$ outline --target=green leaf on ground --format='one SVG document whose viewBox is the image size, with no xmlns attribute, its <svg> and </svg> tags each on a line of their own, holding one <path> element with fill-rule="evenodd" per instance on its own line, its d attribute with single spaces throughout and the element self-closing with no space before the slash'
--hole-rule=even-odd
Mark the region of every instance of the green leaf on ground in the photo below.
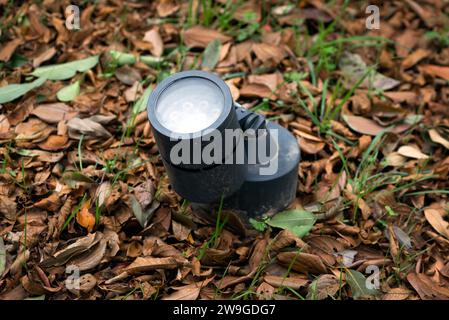
<svg viewBox="0 0 449 320">
<path fill-rule="evenodd" d="M 98 55 L 95 55 L 88 58 L 61 64 L 44 66 L 38 68 L 33 71 L 32 75 L 38 77 L 42 77 L 46 78 L 50 80 L 64 80 L 68 79 L 72 77 L 78 72 L 84 72 L 92 68 L 97 64 L 99 59 Z"/>
<path fill-rule="evenodd" d="M 374 296 L 379 294 L 379 291 L 375 289 L 369 288 L 368 289 L 367 283 L 369 283 L 363 274 L 359 272 L 354 270 L 348 269 L 346 273 L 346 280 L 350 287 L 351 287 L 352 292 L 352 296 L 355 300 L 361 297 L 365 297 Z"/>
<path fill-rule="evenodd" d="M 292 232 L 299 237 L 305 236 L 312 228 L 317 218 L 311 213 L 307 211 L 303 210 L 295 209 L 297 210 L 290 210 L 279 213 L 269 220 L 267 222 L 268 225 L 279 228 L 286 229 Z"/>
<path fill-rule="evenodd" d="M 5 269 L 6 265 L 6 249 L 4 244 L 3 239 L 4 238 L 0 237 L 0 276 L 2 275 Z"/>
<path fill-rule="evenodd" d="M 44 295 L 33 297 L 28 297 L 23 300 L 45 300 L 45 293 Z"/>
<path fill-rule="evenodd" d="M 142 96 L 136 101 L 133 107 L 133 114 L 137 115 L 139 113 L 145 110 L 145 109 L 147 105 L 148 99 L 150 95 L 152 90 L 151 87 L 148 87 L 144 92 Z"/>
<path fill-rule="evenodd" d="M 112 50 L 109 52 L 111 56 L 116 62 L 119 66 L 133 64 L 136 62 L 136 57 L 132 54 L 118 51 Z"/>
<path fill-rule="evenodd" d="M 221 49 L 221 43 L 219 39 L 215 39 L 209 43 L 204 51 L 202 65 L 203 69 L 209 70 L 213 70 L 218 62 L 219 60 Z"/>
<path fill-rule="evenodd" d="M 266 228 L 267 227 L 265 222 L 263 221 L 259 221 L 252 218 L 250 218 L 249 221 L 251 225 L 252 225 L 254 229 L 258 231 L 263 232 Z"/>
<path fill-rule="evenodd" d="M 80 82 L 79 80 L 75 82 L 65 87 L 64 87 L 57 92 L 57 96 L 58 100 L 66 102 L 66 101 L 70 101 L 74 100 L 79 93 L 80 91 Z"/>
<path fill-rule="evenodd" d="M 46 80 L 45 78 L 38 78 L 32 82 L 20 84 L 13 84 L 5 86 L 0 88 L 0 103 L 4 103 L 12 101 L 21 96 L 25 94 L 29 91 L 33 89 L 42 85 Z"/>
</svg>

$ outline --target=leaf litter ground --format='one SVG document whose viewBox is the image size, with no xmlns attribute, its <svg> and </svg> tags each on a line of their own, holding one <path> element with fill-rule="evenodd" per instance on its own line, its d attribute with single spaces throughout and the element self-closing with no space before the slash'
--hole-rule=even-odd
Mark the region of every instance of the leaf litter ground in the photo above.
<svg viewBox="0 0 449 320">
<path fill-rule="evenodd" d="M 366 2 L 304 0 L 294 4 L 280 1 L 152 1 L 97 2 L 80 7 L 80 30 L 67 30 L 64 11 L 69 2 L 48 0 L 42 3 L 1 1 L 0 75 L 0 299 L 408 299 L 449 299 L 449 225 L 448 221 L 449 123 L 448 119 L 449 87 L 449 5 L 443 1 L 417 1 L 387 2 L 380 6 L 379 28 L 367 29 Z M 207 208 L 193 206 L 173 193 L 159 156 L 144 107 L 154 85 L 174 72 L 199 68 L 220 74 L 230 88 L 234 99 L 288 128 L 296 136 L 302 152 L 297 197 L 287 211 L 271 219 L 244 221 L 239 214 L 217 207 Z"/>
</svg>

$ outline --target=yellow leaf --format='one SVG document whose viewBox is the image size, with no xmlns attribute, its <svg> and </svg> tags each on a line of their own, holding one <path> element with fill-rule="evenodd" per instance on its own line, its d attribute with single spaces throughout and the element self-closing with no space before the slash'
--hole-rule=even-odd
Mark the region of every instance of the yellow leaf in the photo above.
<svg viewBox="0 0 449 320">
<path fill-rule="evenodd" d="M 79 212 L 77 213 L 76 220 L 78 224 L 85 228 L 90 232 L 92 231 L 95 225 L 95 216 L 89 211 L 90 205 L 90 201 L 86 201 L 83 205 Z"/>
</svg>

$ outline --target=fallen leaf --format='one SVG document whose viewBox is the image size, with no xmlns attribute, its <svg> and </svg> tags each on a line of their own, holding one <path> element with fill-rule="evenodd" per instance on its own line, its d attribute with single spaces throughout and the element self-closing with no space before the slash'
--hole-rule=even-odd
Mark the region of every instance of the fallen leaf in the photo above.
<svg viewBox="0 0 449 320">
<path fill-rule="evenodd" d="M 429 277 L 424 274 L 412 272 L 407 275 L 407 279 L 419 295 L 421 299 L 426 300 L 449 300 L 449 289 L 445 287 L 439 286 L 435 283 Z"/>
<path fill-rule="evenodd" d="M 127 85 L 133 85 L 136 81 L 139 82 L 143 79 L 142 78 L 140 73 L 138 70 L 127 65 L 124 65 L 116 70 L 115 73 L 116 77 L 123 83 Z"/>
<path fill-rule="evenodd" d="M 161 57 L 164 49 L 164 45 L 161 37 L 157 29 L 152 29 L 148 31 L 147 31 L 144 36 L 143 41 L 149 42 L 152 46 L 151 52 L 154 56 L 159 57 Z"/>
<path fill-rule="evenodd" d="M 283 265 L 290 267 L 294 270 L 301 273 L 305 273 L 320 274 L 327 273 L 327 270 L 320 257 L 316 255 L 307 253 L 299 252 L 282 252 L 277 255 L 278 261 Z"/>
<path fill-rule="evenodd" d="M 33 67 L 35 67 L 35 68 L 39 66 L 44 62 L 52 58 L 56 52 L 56 49 L 53 47 L 49 47 L 51 48 L 48 48 L 42 52 L 34 58 L 33 59 Z"/>
<path fill-rule="evenodd" d="M 60 121 L 69 120 L 78 114 L 74 111 L 67 105 L 63 103 L 52 103 L 50 104 L 46 104 L 40 105 L 33 109 L 31 113 L 39 118 L 44 121 L 50 123 L 59 123 Z"/>
<path fill-rule="evenodd" d="M 69 245 L 65 248 L 56 252 L 54 255 L 43 260 L 40 265 L 46 268 L 56 266 L 60 266 L 65 264 L 73 257 L 87 251 L 95 245 L 102 239 L 102 235 L 99 231 L 95 233 L 89 233 L 87 236 L 79 238 L 74 242 Z"/>
<path fill-rule="evenodd" d="M 368 288 L 367 284 L 367 280 L 363 274 L 359 272 L 354 270 L 348 269 L 346 273 L 346 280 L 351 288 L 352 293 L 352 297 L 355 299 L 368 297 L 375 296 L 379 294 L 378 290 L 372 288 Z"/>
<path fill-rule="evenodd" d="M 390 130 L 388 127 L 383 127 L 378 124 L 374 121 L 365 117 L 349 115 L 343 115 L 342 117 L 352 130 L 360 133 L 374 136 L 378 134 L 383 131 L 388 132 L 401 133 L 411 127 L 407 124 L 401 124 L 393 126 Z"/>
<path fill-rule="evenodd" d="M 162 296 L 162 300 L 195 300 L 198 298 L 201 288 L 202 287 L 194 287 L 188 286 L 187 288 L 183 288 L 183 287 L 179 288 L 179 290 L 167 296 L 163 297 Z"/>
<path fill-rule="evenodd" d="M 86 228 L 89 233 L 92 231 L 95 226 L 96 222 L 95 216 L 89 211 L 90 207 L 90 201 L 86 201 L 78 212 L 76 216 L 76 220 L 78 224 L 85 228 Z"/>
<path fill-rule="evenodd" d="M 57 95 L 58 100 L 65 102 L 74 100 L 79 94 L 80 92 L 80 82 L 79 80 L 59 90 L 56 95 Z"/>
<path fill-rule="evenodd" d="M 401 83 L 394 79 L 385 76 L 377 72 L 372 71 L 370 72 L 366 64 L 360 55 L 347 52 L 346 51 L 339 63 L 339 66 L 341 70 L 343 75 L 348 82 L 349 86 L 353 86 L 357 83 L 364 77 L 365 78 L 360 86 L 364 88 L 382 90 L 388 90 L 397 86 Z"/>
<path fill-rule="evenodd" d="M 176 1 L 170 0 L 160 0 L 156 8 L 159 17 L 164 18 L 171 15 L 175 13 L 179 10 L 179 5 L 174 2 Z"/>
<path fill-rule="evenodd" d="M 309 280 L 297 277 L 286 277 L 267 275 L 265 276 L 264 277 L 264 281 L 273 286 L 277 288 L 281 287 L 286 287 L 291 288 L 295 290 L 299 290 L 302 287 L 306 286 L 309 282 Z"/>
<path fill-rule="evenodd" d="M 98 119 L 93 117 L 81 119 L 77 117 L 69 120 L 67 124 L 69 137 L 73 139 L 79 139 L 84 135 L 84 139 L 103 138 L 107 138 L 111 137 L 111 133 L 104 128 L 98 121 Z"/>
<path fill-rule="evenodd" d="M 0 50 L 0 61 L 9 61 L 12 55 L 16 49 L 22 42 L 22 40 L 18 38 L 16 38 L 4 44 Z"/>
<path fill-rule="evenodd" d="M 60 150 L 65 149 L 70 146 L 70 142 L 69 141 L 68 136 L 53 135 L 51 135 L 43 142 L 38 145 L 41 149 L 48 151 L 56 151 Z"/>
<path fill-rule="evenodd" d="M 4 238 L 0 237 L 0 278 L 1 278 L 4 271 L 6 267 L 6 250 L 3 239 Z"/>
<path fill-rule="evenodd" d="M 315 216 L 311 213 L 307 211 L 303 210 L 290 210 L 288 211 L 284 211 L 277 214 L 272 218 L 266 222 L 269 226 L 285 229 L 287 229 L 293 233 L 300 238 L 304 237 L 312 228 L 316 220 Z"/>
<path fill-rule="evenodd" d="M 449 67 L 445 67 L 436 65 L 425 64 L 427 65 L 421 65 L 417 68 L 423 72 L 433 77 L 438 77 L 447 81 L 449 81 Z"/>
<path fill-rule="evenodd" d="M 328 274 L 321 275 L 315 280 L 310 284 L 308 288 L 307 299 L 312 300 L 323 300 L 329 297 L 333 297 L 340 289 L 343 284 L 341 280 L 336 278 L 334 275 Z"/>
<path fill-rule="evenodd" d="M 239 92 L 241 96 L 248 97 L 253 97 L 266 98 L 275 99 L 275 95 L 272 92 L 267 86 L 258 84 L 245 84 L 240 88 Z"/>
<path fill-rule="evenodd" d="M 423 153 L 418 149 L 416 147 L 410 146 L 401 146 L 397 151 L 397 153 L 401 155 L 409 158 L 418 159 L 425 159 L 429 158 L 429 156 Z"/>
<path fill-rule="evenodd" d="M 42 85 L 46 80 L 45 78 L 39 78 L 29 83 L 17 84 L 13 84 L 1 87 L 0 88 L 0 104 L 12 101 L 20 97 L 30 91 Z"/>
<path fill-rule="evenodd" d="M 430 52 L 427 50 L 420 48 L 418 48 L 418 49 L 408 56 L 402 61 L 401 66 L 403 69 L 407 69 L 410 68 L 420 61 L 428 56 L 429 56 Z"/>
<path fill-rule="evenodd" d="M 449 140 L 447 140 L 441 136 L 439 132 L 435 129 L 430 129 L 429 131 L 429 135 L 432 141 L 439 144 L 443 145 L 445 148 L 449 149 Z"/>
<path fill-rule="evenodd" d="M 186 45 L 190 47 L 206 48 L 209 43 L 217 38 L 222 44 L 231 40 L 231 38 L 213 29 L 209 29 L 201 26 L 195 26 L 188 29 L 183 32 L 183 40 Z"/>
<path fill-rule="evenodd" d="M 94 67 L 98 63 L 99 57 L 97 56 L 91 56 L 91 57 L 84 59 L 61 64 L 44 66 L 36 69 L 32 72 L 32 76 L 40 77 L 44 79 L 53 80 L 65 80 L 71 78 L 78 72 L 84 72 Z"/>
<path fill-rule="evenodd" d="M 443 218 L 438 210 L 430 208 L 424 210 L 424 213 L 427 220 L 432 227 L 439 233 L 448 239 L 449 239 L 449 223 L 443 219 Z"/>
<path fill-rule="evenodd" d="M 140 273 L 158 269 L 175 269 L 178 265 L 175 259 L 171 257 L 162 258 L 146 257 L 139 257 L 127 267 L 125 269 L 126 273 L 133 274 Z"/>
<path fill-rule="evenodd" d="M 213 39 L 207 46 L 203 54 L 202 67 L 205 70 L 209 70 L 209 71 L 214 69 L 219 60 L 221 48 L 221 43 L 219 39 Z"/>
<path fill-rule="evenodd" d="M 384 300 L 405 300 L 412 294 L 411 290 L 408 289 L 404 287 L 396 287 L 398 288 L 394 288 L 387 290 L 389 291 L 385 293 L 382 298 Z"/>
<path fill-rule="evenodd" d="M 271 60 L 275 62 L 277 64 L 281 62 L 287 54 L 287 52 L 281 47 L 269 44 L 263 43 L 257 43 L 252 45 L 252 49 L 258 59 L 264 62 Z"/>
<path fill-rule="evenodd" d="M 102 238 L 97 244 L 91 247 L 88 251 L 77 256 L 71 259 L 68 263 L 68 265 L 76 266 L 80 271 L 85 271 L 90 270 L 98 266 L 101 262 L 106 254 L 106 250 L 107 244 L 106 240 Z"/>
<path fill-rule="evenodd" d="M 388 154 L 386 158 L 385 159 L 386 165 L 392 166 L 395 167 L 400 167 L 404 165 L 406 161 L 406 157 L 403 156 L 396 152 L 391 152 L 393 153 Z"/>
</svg>

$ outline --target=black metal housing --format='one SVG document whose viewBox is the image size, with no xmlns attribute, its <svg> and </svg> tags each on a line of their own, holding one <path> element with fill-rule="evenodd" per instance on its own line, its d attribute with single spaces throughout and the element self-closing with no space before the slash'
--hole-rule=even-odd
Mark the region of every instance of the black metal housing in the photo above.
<svg viewBox="0 0 449 320">
<path fill-rule="evenodd" d="M 236 192 L 244 181 L 246 174 L 246 167 L 244 163 L 238 165 L 234 160 L 232 164 L 224 164 L 228 158 L 235 157 L 234 150 L 226 153 L 224 143 L 221 145 L 223 158 L 221 163 L 205 164 L 203 158 L 199 164 L 193 163 L 193 153 L 189 164 L 173 164 L 170 160 L 170 152 L 173 147 L 182 140 L 186 141 L 190 144 L 191 150 L 195 150 L 193 144 L 200 145 L 199 150 L 210 144 L 216 143 L 213 139 L 209 141 L 207 131 L 212 128 L 219 131 L 224 141 L 224 129 L 240 129 L 240 127 L 229 88 L 223 80 L 213 74 L 201 71 L 184 71 L 169 77 L 161 82 L 151 94 L 147 106 L 147 110 L 153 133 L 170 180 L 175 191 L 183 197 L 193 202 L 208 203 L 219 200 L 222 196 L 226 197 Z M 205 79 L 214 83 L 221 91 L 224 97 L 224 109 L 216 121 L 206 129 L 192 133 L 176 133 L 176 139 L 171 131 L 164 127 L 159 121 L 155 112 L 159 96 L 169 87 L 177 81 L 193 77 Z M 243 140 L 241 136 L 237 136 L 235 143 L 237 147 Z"/>
<path fill-rule="evenodd" d="M 225 82 L 215 75 L 201 71 L 185 71 L 171 76 L 160 83 L 150 96 L 147 107 L 149 120 L 165 167 L 174 190 L 181 196 L 194 203 L 213 203 L 225 196 L 225 206 L 245 212 L 247 216 L 257 217 L 263 214 L 271 215 L 287 207 L 296 196 L 298 177 L 298 166 L 300 159 L 299 145 L 294 136 L 286 129 L 275 123 L 267 122 L 263 116 L 251 112 L 234 103 L 229 89 Z M 224 98 L 224 108 L 217 120 L 207 128 L 197 132 L 185 134 L 176 134 L 177 138 L 173 140 L 173 133 L 161 124 L 157 118 L 155 110 L 160 95 L 175 82 L 192 77 L 202 78 L 212 82 L 220 89 Z M 224 142 L 224 129 L 266 129 L 274 129 L 278 130 L 277 150 L 276 155 L 278 163 L 278 170 L 272 174 L 268 175 L 260 174 L 260 169 L 264 165 L 259 163 L 250 164 L 245 156 L 245 161 L 242 165 L 235 162 L 236 150 L 242 143 L 247 153 L 248 138 L 242 135 L 237 138 L 235 149 L 226 154 L 223 142 L 222 149 L 223 160 L 219 163 L 207 164 L 202 162 L 197 164 L 190 163 L 174 165 L 170 160 L 170 151 L 179 141 L 189 141 L 193 150 L 193 144 L 200 145 L 199 151 L 214 141 L 204 141 L 204 137 L 208 137 L 207 130 L 212 129 L 218 129 Z M 256 135 L 254 139 L 275 139 L 268 133 L 264 135 Z M 225 160 L 233 157 L 233 164 L 227 164 Z"/>
<path fill-rule="evenodd" d="M 201 145 L 198 149 L 202 150 L 207 145 L 214 143 L 213 139 L 209 141 L 210 136 L 207 132 L 214 129 L 219 130 L 224 139 L 224 129 L 238 129 L 240 126 L 236 114 L 230 90 L 224 81 L 214 74 L 202 71 L 192 70 L 177 73 L 163 80 L 150 95 L 147 107 L 148 116 L 150 121 L 153 133 L 161 155 L 166 162 L 170 162 L 170 152 L 173 147 L 182 140 L 187 140 L 191 145 L 191 150 L 195 150 L 193 145 Z M 165 90 L 177 81 L 181 81 L 187 78 L 201 78 L 210 81 L 218 87 L 224 96 L 224 109 L 216 121 L 207 128 L 197 132 L 189 133 L 175 133 L 169 130 L 162 125 L 157 118 L 155 110 L 160 96 Z M 179 164 L 176 166 L 188 169 L 201 169 L 213 166 L 202 161 L 197 164 L 193 163 L 193 154 L 191 154 L 190 164 Z M 225 153 L 223 144 L 222 154 L 224 159 L 230 155 Z"/>
</svg>

